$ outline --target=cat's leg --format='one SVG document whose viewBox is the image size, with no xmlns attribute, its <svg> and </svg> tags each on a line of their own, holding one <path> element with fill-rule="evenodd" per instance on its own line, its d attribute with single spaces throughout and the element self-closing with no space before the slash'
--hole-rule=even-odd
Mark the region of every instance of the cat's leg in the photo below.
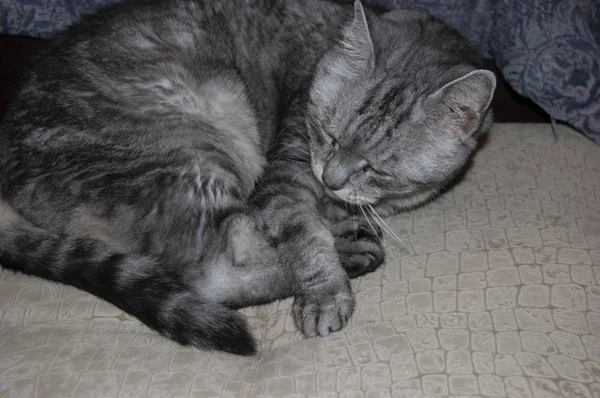
<svg viewBox="0 0 600 398">
<path fill-rule="evenodd" d="M 290 287 L 288 270 L 280 265 L 277 251 L 257 226 L 247 204 L 254 182 L 243 174 L 248 163 L 236 163 L 234 159 L 242 157 L 234 153 L 234 147 L 227 152 L 214 145 L 207 148 L 203 145 L 197 145 L 200 151 L 191 158 L 184 152 L 178 153 L 177 159 L 186 165 L 178 167 L 175 174 L 164 169 L 146 189 L 142 189 L 136 203 L 154 204 L 148 208 L 140 208 L 134 221 L 119 229 L 136 231 L 138 241 L 144 244 L 136 249 L 169 258 L 173 263 L 182 264 L 183 280 L 195 289 L 204 300 L 224 305 L 233 309 L 266 303 L 291 296 L 293 292 Z M 126 221 L 130 208 L 115 218 Z M 196 165 L 202 159 L 201 166 Z M 265 161 L 259 158 L 259 164 Z"/>
<path fill-rule="evenodd" d="M 210 260 L 205 262 L 206 266 L 199 270 L 191 269 L 189 278 L 196 281 L 195 286 L 201 294 L 230 308 L 239 308 L 263 304 L 286 298 L 294 294 L 293 277 L 290 273 L 288 267 L 284 267 L 279 260 L 277 251 L 272 244 L 257 227 L 254 218 L 243 212 L 232 214 L 221 222 L 221 232 L 217 244 L 216 253 Z"/>
<path fill-rule="evenodd" d="M 309 164 L 285 161 L 275 161 L 265 171 L 261 185 L 250 202 L 257 207 L 256 218 L 261 228 L 277 248 L 279 259 L 288 270 L 291 277 L 289 281 L 295 296 L 293 311 L 297 326 L 308 336 L 327 335 L 344 327 L 352 314 L 354 307 L 354 300 L 350 288 L 349 279 L 341 265 L 339 256 L 335 247 L 335 238 L 318 211 L 318 203 L 321 193 L 320 185 L 311 174 Z"/>
</svg>

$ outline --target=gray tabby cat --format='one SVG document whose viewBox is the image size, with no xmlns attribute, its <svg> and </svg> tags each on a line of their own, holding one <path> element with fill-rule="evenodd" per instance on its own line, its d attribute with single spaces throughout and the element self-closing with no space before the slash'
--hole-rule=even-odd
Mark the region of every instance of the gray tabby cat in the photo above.
<svg viewBox="0 0 600 398">
<path fill-rule="evenodd" d="M 0 127 L 0 263 L 7 268 L 76 286 L 112 303 L 178 343 L 242 354 L 253 354 L 255 346 L 244 319 L 233 309 L 295 296 L 293 311 L 297 325 L 308 336 L 325 335 L 345 327 L 355 303 L 347 280 L 373 270 L 383 261 L 383 249 L 360 211 L 365 204 L 384 214 L 411 208 L 433 198 L 460 172 L 476 145 L 476 135 L 490 124 L 489 106 L 495 86 L 494 74 L 480 69 L 478 56 L 457 33 L 425 15 L 401 14 L 398 22 L 377 17 L 359 5 L 348 7 L 318 0 L 166 0 L 129 2 L 104 9 L 61 34 L 33 62 Z"/>
</svg>

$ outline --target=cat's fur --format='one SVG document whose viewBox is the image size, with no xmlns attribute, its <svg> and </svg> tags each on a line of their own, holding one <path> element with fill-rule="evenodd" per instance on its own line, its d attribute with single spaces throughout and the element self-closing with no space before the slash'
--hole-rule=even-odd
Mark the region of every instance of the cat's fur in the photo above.
<svg viewBox="0 0 600 398">
<path fill-rule="evenodd" d="M 458 34 L 430 17 L 401 13 L 399 22 L 378 18 L 356 2 L 354 9 L 319 0 L 165 0 L 128 2 L 105 9 L 60 34 L 34 61 L 0 126 L 0 262 L 4 267 L 80 287 L 114 304 L 179 343 L 249 355 L 256 348 L 244 320 L 232 309 L 295 296 L 294 320 L 307 336 L 324 335 L 342 328 L 352 314 L 354 301 L 347 279 L 375 269 L 383 259 L 381 244 L 358 210 L 367 203 L 386 213 L 415 206 L 435 196 L 460 171 L 476 145 L 475 135 L 489 124 L 488 108 L 495 85 L 492 73 L 479 70 L 479 58 Z"/>
</svg>

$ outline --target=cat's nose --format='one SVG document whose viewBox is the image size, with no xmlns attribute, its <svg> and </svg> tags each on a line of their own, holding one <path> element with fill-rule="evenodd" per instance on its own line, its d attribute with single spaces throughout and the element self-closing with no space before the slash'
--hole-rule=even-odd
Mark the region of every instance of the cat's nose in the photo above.
<svg viewBox="0 0 600 398">
<path fill-rule="evenodd" d="M 349 179 L 349 177 L 342 171 L 338 170 L 334 170 L 333 166 L 324 170 L 323 177 L 323 182 L 326 187 L 334 191 L 341 189 L 345 186 Z"/>
<path fill-rule="evenodd" d="M 349 155 L 342 153 L 337 153 L 327 163 L 324 168 L 322 179 L 325 186 L 334 191 L 341 189 L 345 186 L 353 175 L 360 171 L 360 167 Z"/>
</svg>

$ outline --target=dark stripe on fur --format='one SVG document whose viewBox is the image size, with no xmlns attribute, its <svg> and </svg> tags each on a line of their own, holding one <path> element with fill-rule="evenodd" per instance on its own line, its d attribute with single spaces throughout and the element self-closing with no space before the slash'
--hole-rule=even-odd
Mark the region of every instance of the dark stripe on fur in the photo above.
<svg viewBox="0 0 600 398">
<path fill-rule="evenodd" d="M 204 301 L 195 292 L 193 287 L 186 285 L 176 271 L 177 267 L 162 263 L 160 259 L 118 252 L 99 240 L 56 235 L 22 221 L 16 226 L 0 225 L 0 262 L 4 267 L 27 274 L 69 284 L 98 296 L 136 317 L 151 328 L 183 345 L 190 345 L 205 349 L 218 349 L 237 354 L 248 355 L 255 353 L 255 343 L 243 318 L 235 312 L 217 303 Z"/>
</svg>

